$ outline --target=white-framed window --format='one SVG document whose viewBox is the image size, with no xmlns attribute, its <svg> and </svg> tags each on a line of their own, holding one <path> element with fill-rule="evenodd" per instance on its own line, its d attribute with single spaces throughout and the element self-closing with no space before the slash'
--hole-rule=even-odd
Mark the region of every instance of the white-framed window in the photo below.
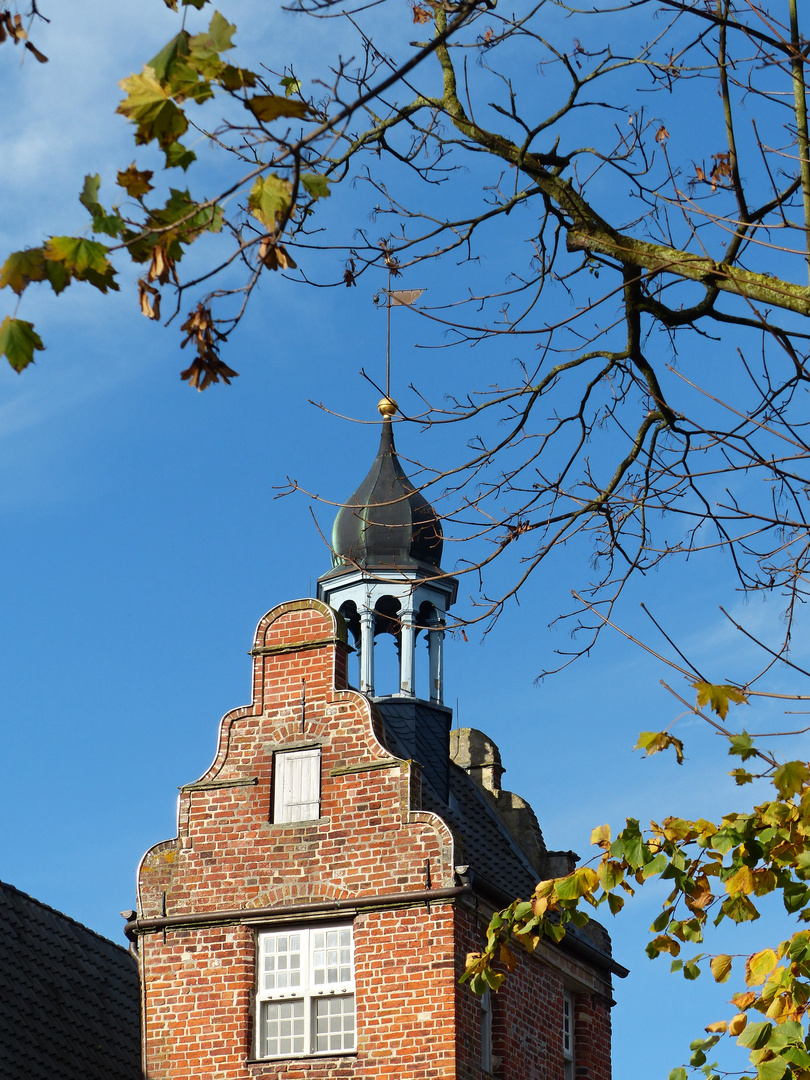
<svg viewBox="0 0 810 1080">
<path fill-rule="evenodd" d="M 274 757 L 274 797 L 273 820 L 276 824 L 317 819 L 320 815 L 321 751 L 316 749 L 277 752 Z"/>
<path fill-rule="evenodd" d="M 573 1080 L 574 1076 L 574 1013 L 573 998 L 571 994 L 563 993 L 563 1013 L 562 1036 L 564 1067 L 564 1080 Z"/>
<path fill-rule="evenodd" d="M 269 931 L 260 933 L 258 938 L 257 1025 L 257 1058 L 324 1055 L 353 1051 L 356 1047 L 354 966 L 352 929 L 350 924 Z"/>
</svg>

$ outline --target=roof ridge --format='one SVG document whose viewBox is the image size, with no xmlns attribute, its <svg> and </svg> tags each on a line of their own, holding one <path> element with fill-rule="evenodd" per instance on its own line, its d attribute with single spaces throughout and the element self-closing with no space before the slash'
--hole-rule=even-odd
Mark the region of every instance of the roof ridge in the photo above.
<svg viewBox="0 0 810 1080">
<path fill-rule="evenodd" d="M 13 885 L 0 879 L 0 891 L 7 890 L 14 893 L 40 908 L 58 916 L 67 921 L 106 944 L 120 950 L 130 956 L 128 948 L 108 938 L 82 923 L 78 920 L 51 906 L 41 901 Z"/>
</svg>

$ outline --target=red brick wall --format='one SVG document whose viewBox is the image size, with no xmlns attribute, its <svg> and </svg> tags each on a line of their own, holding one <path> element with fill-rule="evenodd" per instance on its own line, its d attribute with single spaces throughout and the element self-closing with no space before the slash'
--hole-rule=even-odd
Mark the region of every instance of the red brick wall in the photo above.
<svg viewBox="0 0 810 1080">
<path fill-rule="evenodd" d="M 281 605 L 261 620 L 255 640 L 253 702 L 224 716 L 215 761 L 202 780 L 181 792 L 177 837 L 154 846 L 144 857 L 139 872 L 139 916 L 145 919 L 387 895 L 425 889 L 427 861 L 434 889 L 454 886 L 454 839 L 444 822 L 419 808 L 419 774 L 411 763 L 396 761 L 380 740 L 379 717 L 364 697 L 346 688 L 346 655 L 339 616 L 316 600 Z M 256 925 L 172 927 L 142 933 L 139 938 L 144 998 L 144 1050 L 148 1080 L 372 1080 L 480 1080 L 480 1001 L 457 982 L 467 952 L 479 949 L 484 924 L 467 901 L 362 912 L 354 918 L 358 1046 L 356 1055 L 254 1063 L 253 1003 Z M 562 986 L 588 985 L 594 974 L 548 949 L 534 957 L 520 953 L 517 969 L 493 1000 L 495 1073 L 499 1080 L 562 1080 Z M 321 747 L 321 817 L 316 823 L 272 824 L 274 750 L 314 742 Z M 609 1017 L 601 999 L 579 993 L 576 1012 L 577 1076 L 581 1080 L 609 1080 Z M 306 711 L 301 732 L 301 680 L 306 678 Z"/>
<path fill-rule="evenodd" d="M 358 1046 L 357 1055 L 247 1063 L 254 1057 L 252 994 L 255 978 L 254 930 L 244 926 L 172 930 L 141 938 L 147 1007 L 144 1037 L 149 1080 L 229 1080 L 237 1078 L 297 1080 L 301 1078 L 389 1078 L 393 1080 L 450 1080 L 454 1078 L 453 955 L 452 906 L 438 903 L 407 910 L 359 914 L 354 921 Z"/>
</svg>

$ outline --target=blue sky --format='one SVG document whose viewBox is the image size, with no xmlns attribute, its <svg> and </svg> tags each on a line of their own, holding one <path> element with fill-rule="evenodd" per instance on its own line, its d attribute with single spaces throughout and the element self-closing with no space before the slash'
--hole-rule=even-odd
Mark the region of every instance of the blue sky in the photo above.
<svg viewBox="0 0 810 1080">
<path fill-rule="evenodd" d="M 287 477 L 334 503 L 350 495 L 376 451 L 377 428 L 340 419 L 341 414 L 373 422 L 378 395 L 359 374 L 360 367 L 383 374 L 385 326 L 371 296 L 384 282 L 363 281 L 357 289 L 311 291 L 269 274 L 224 358 L 242 374 L 231 387 L 195 393 L 179 380 L 178 336 L 139 317 L 132 278 L 123 273 L 122 293 L 104 298 L 74 285 L 60 298 L 26 295 L 18 315 L 35 321 L 48 347 L 24 375 L 0 366 L 0 519 L 6 555 L 0 575 L 0 877 L 115 940 L 122 940 L 120 911 L 134 906 L 134 871 L 145 848 L 174 833 L 177 786 L 197 778 L 211 762 L 220 715 L 247 700 L 251 635 L 262 614 L 277 602 L 309 594 L 330 557 L 309 510 L 328 534 L 333 511 L 301 495 L 276 498 Z M 722 746 L 692 719 L 682 721 L 688 761 L 681 769 L 665 756 L 646 761 L 630 751 L 640 730 L 661 729 L 681 708 L 659 684 L 672 673 L 617 635 L 605 636 L 593 655 L 537 687 L 533 680 L 557 648 L 569 648 L 565 628 L 547 629 L 589 572 L 583 553 L 572 548 L 536 578 L 485 641 L 477 628 L 448 642 L 446 692 L 461 725 L 483 728 L 499 743 L 507 770 L 504 784 L 532 801 L 550 847 L 587 851 L 591 827 L 629 817 L 713 816 L 745 802 L 727 777 Z M 16 124 L 4 132 L 0 165 L 0 245 L 5 252 L 84 225 L 86 216 L 76 199 L 86 172 L 101 172 L 104 185 L 134 157 L 127 125 L 115 112 L 118 79 L 139 68 L 177 28 L 163 4 L 48 2 L 52 24 L 34 37 L 51 64 L 22 66 L 8 43 L 0 49 L 0 94 Z M 683 983 L 643 956 L 644 932 L 656 912 L 654 895 L 610 926 L 617 958 L 633 971 L 617 988 L 615 1076 L 667 1074 L 705 1023 L 731 1014 L 722 988 Z M 759 601 L 743 604 L 721 563 L 710 560 L 653 573 L 628 595 L 617 613 L 622 624 L 654 641 L 638 605 L 643 600 L 718 681 L 744 677 L 747 653 L 716 608 L 723 602 L 752 625 L 766 625 L 774 613 Z M 395 327 L 395 383 L 442 389 L 468 378 L 486 380 L 488 364 L 512 362 L 512 354 L 424 350 L 414 345 L 441 343 L 412 313 L 402 312 Z M 297 56 L 307 43 L 301 25 L 245 0 L 224 7 L 246 40 Z M 438 466 L 454 452 L 450 435 L 403 426 L 397 432 L 400 451 Z M 329 209 L 335 220 L 351 211 L 353 195 L 337 192 Z M 320 46 L 311 44 L 301 63 L 317 69 Z M 469 614 L 468 585 L 461 585 L 458 613 Z M 0 294 L 1 316 L 14 298 Z"/>
</svg>

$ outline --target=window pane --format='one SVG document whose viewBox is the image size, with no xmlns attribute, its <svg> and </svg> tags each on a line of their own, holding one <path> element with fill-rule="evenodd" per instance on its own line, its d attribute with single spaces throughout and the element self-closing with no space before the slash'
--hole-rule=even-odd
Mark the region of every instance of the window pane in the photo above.
<svg viewBox="0 0 810 1080">
<path fill-rule="evenodd" d="M 262 1008 L 261 1056 L 269 1056 L 303 1054 L 305 1050 L 304 1035 L 304 1000 L 279 1002 L 264 1002 Z"/>
<path fill-rule="evenodd" d="M 315 1002 L 315 1052 L 351 1050 L 355 1047 L 354 995 L 343 995 L 339 997 L 317 998 Z"/>
<path fill-rule="evenodd" d="M 263 940 L 262 961 L 262 977 L 261 984 L 264 991 L 282 990 L 301 986 L 301 934 L 285 934 L 283 935 L 266 935 Z"/>
</svg>

